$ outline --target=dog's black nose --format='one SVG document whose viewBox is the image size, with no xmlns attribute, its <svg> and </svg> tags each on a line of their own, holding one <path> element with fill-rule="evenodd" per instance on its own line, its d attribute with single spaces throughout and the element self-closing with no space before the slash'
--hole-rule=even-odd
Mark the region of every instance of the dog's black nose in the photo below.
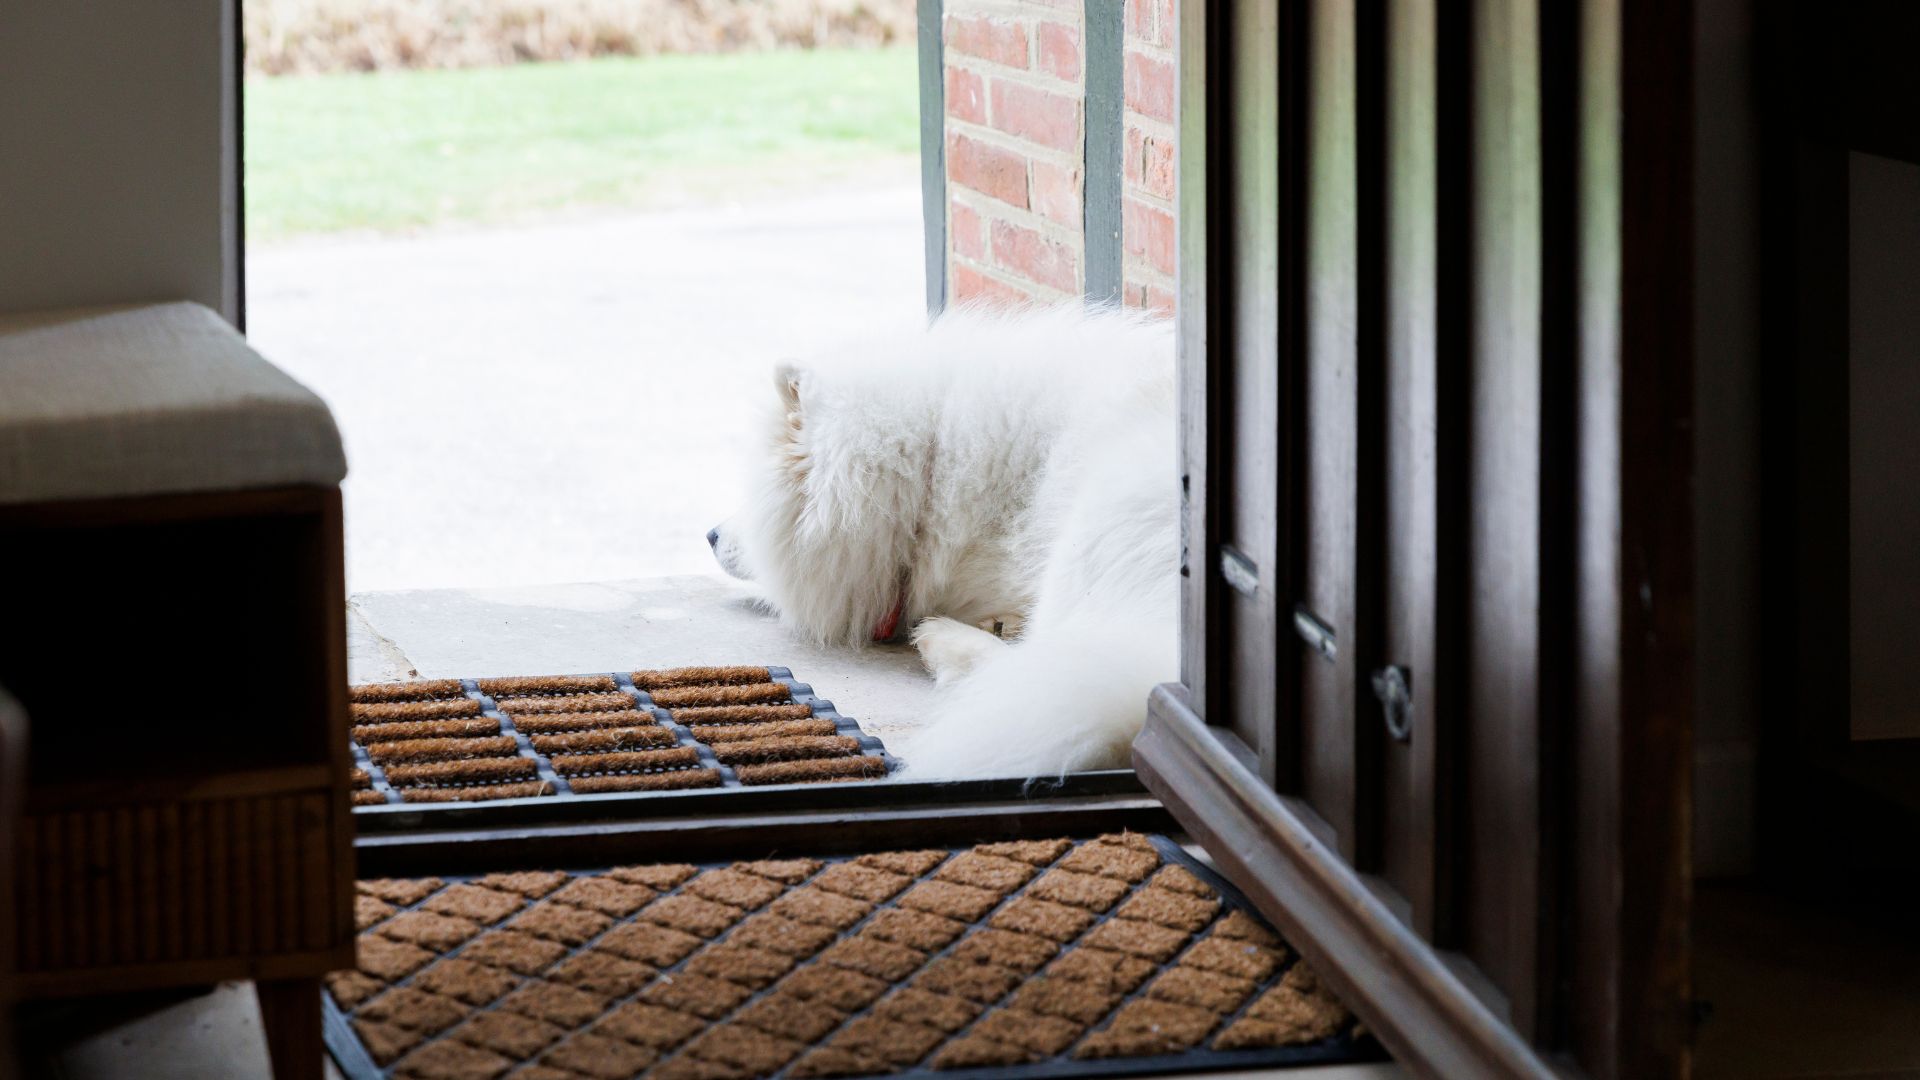
<svg viewBox="0 0 1920 1080">
<path fill-rule="evenodd" d="M 716 526 L 708 531 L 706 537 L 710 547 L 717 547 L 720 535 L 719 527 Z"/>
</svg>

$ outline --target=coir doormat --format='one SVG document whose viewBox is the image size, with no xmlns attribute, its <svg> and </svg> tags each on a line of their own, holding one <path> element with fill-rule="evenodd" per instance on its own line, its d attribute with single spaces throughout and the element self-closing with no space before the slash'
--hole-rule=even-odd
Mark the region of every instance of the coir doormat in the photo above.
<svg viewBox="0 0 1920 1080">
<path fill-rule="evenodd" d="M 354 686 L 351 691 L 354 805 L 467 802 L 515 798 L 841 781 L 883 777 L 894 763 L 879 742 L 814 694 L 786 668 L 732 666 L 602 674 L 415 681 Z"/>
<path fill-rule="evenodd" d="M 1057 840 L 992 843 L 962 850 L 894 851 L 827 860 L 793 858 L 710 866 L 658 865 L 360 882 L 358 969 L 329 977 L 327 1045 L 350 1080 L 511 1076 L 514 1080 L 810 1078 L 895 1074 L 1018 1078 L 1267 1067 L 1379 1058 L 1378 1045 L 1238 894 L 1165 838 L 1120 833 L 1082 842 Z"/>
</svg>

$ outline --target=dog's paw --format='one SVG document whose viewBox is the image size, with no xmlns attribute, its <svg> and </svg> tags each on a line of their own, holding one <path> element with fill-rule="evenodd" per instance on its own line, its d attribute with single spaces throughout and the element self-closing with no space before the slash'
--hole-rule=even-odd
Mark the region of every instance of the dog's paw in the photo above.
<svg viewBox="0 0 1920 1080">
<path fill-rule="evenodd" d="M 932 617 L 920 621 L 911 632 L 911 642 L 920 653 L 923 663 L 938 684 L 945 685 L 974 669 L 984 658 L 1007 646 L 1000 638 L 989 632 L 946 617 Z"/>
</svg>

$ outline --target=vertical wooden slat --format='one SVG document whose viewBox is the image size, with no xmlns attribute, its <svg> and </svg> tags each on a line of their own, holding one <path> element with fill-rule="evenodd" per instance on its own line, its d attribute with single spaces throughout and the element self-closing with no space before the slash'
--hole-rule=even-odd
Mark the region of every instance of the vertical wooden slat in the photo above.
<svg viewBox="0 0 1920 1080">
<path fill-rule="evenodd" d="M 1423 745 L 1418 782 L 1431 785 L 1435 827 L 1433 941 L 1443 947 L 1460 948 L 1466 938 L 1464 917 L 1466 744 L 1471 576 L 1471 450 L 1474 264 L 1474 86 L 1475 24 L 1469 7 L 1452 3 L 1438 10 L 1435 37 L 1435 309 L 1435 498 L 1437 503 L 1434 552 L 1433 677 L 1425 691 L 1432 696 L 1432 741 Z"/>
<path fill-rule="evenodd" d="M 161 808 L 161 871 L 165 916 L 162 931 L 162 959 L 177 959 L 186 955 L 186 870 L 183 857 L 183 828 L 184 808 L 181 804 L 168 804 Z"/>
<path fill-rule="evenodd" d="M 1505 993 L 1516 1029 L 1531 1039 L 1536 1026 L 1534 967 L 1540 892 L 1538 665 L 1541 191 L 1540 186 L 1538 6 L 1529 0 L 1475 0 L 1473 54 L 1471 361 L 1468 392 L 1469 442 L 1467 673 L 1463 752 L 1465 768 L 1463 918 L 1467 946 L 1489 978 Z"/>
<path fill-rule="evenodd" d="M 135 837 L 134 808 L 120 807 L 112 810 L 111 849 L 113 853 L 111 861 L 103 860 L 102 865 L 112 869 L 112 877 L 105 877 L 98 884 L 102 898 L 110 895 L 107 891 L 111 882 L 120 882 L 119 889 L 122 893 L 132 890 Z M 120 902 L 121 897 L 115 895 L 108 911 L 101 911 L 102 918 L 110 916 L 114 920 L 115 936 L 120 952 L 130 956 L 137 931 L 137 905 Z"/>
<path fill-rule="evenodd" d="M 1580 432 L 1579 614 L 1577 693 L 1580 722 L 1573 749 L 1579 772 L 1574 818 L 1575 880 L 1580 888 L 1604 889 L 1608 896 L 1573 897 L 1572 994 L 1576 1009 L 1593 1010 L 1570 1018 L 1569 1038 L 1597 1077 L 1619 1077 L 1618 913 L 1615 907 L 1621 825 L 1614 800 L 1622 773 L 1617 737 L 1620 615 L 1616 602 L 1621 586 L 1620 554 L 1612 535 L 1621 511 L 1616 469 L 1621 448 L 1617 428 L 1620 397 L 1618 296 L 1620 191 L 1616 179 L 1622 161 L 1616 140 L 1589 136 L 1582 145 Z M 1603 4 L 1584 3 L 1582 37 L 1583 123 L 1617 134 L 1619 125 L 1619 30 Z"/>
<path fill-rule="evenodd" d="M 337 905 L 329 872 L 333 864 L 334 835 L 331 829 L 334 799 L 324 795 L 310 795 L 299 798 L 299 832 L 302 842 L 297 893 L 302 904 L 301 941 L 298 946 L 304 949 L 325 949 L 333 940 L 333 928 Z"/>
<path fill-rule="evenodd" d="M 246 904 L 240 891 L 247 882 L 233 870 L 241 865 L 244 854 L 234 843 L 233 803 L 224 798 L 204 804 L 207 809 L 207 903 L 205 921 L 207 928 L 207 951 L 220 958 L 245 945 L 247 933 L 235 924 Z"/>
<path fill-rule="evenodd" d="M 1234 92 L 1228 214 L 1236 223 L 1230 284 L 1232 317 L 1230 361 L 1220 393 L 1231 468 L 1211 470 L 1212 497 L 1219 500 L 1223 548 L 1210 556 L 1209 574 L 1221 575 L 1220 559 L 1241 557 L 1259 583 L 1251 588 L 1219 589 L 1214 594 L 1223 609 L 1217 622 L 1229 645 L 1227 686 L 1217 691 L 1236 734 L 1254 752 L 1261 775 L 1271 783 L 1292 785 L 1294 742 L 1283 733 L 1278 704 L 1286 670 L 1276 663 L 1289 576 L 1283 551 L 1278 493 L 1284 486 L 1287 435 L 1281 422 L 1287 348 L 1282 304 L 1285 295 L 1286 177 L 1278 146 L 1291 96 L 1282 88 L 1298 72 L 1280 61 L 1292 44 L 1290 21 L 1275 0 L 1227 5 L 1233 22 L 1226 36 L 1231 48 L 1229 84 Z"/>
<path fill-rule="evenodd" d="M 294 951 L 300 948 L 304 921 L 302 911 L 303 905 L 309 901 L 301 889 L 301 846 L 311 835 L 302 832 L 296 796 L 282 795 L 271 799 L 274 830 L 274 889 L 279 902 L 274 948 L 284 951 Z M 311 897 L 312 904 L 324 903 L 323 897 Z"/>
<path fill-rule="evenodd" d="M 253 912 L 251 947 L 261 953 L 279 949 L 279 921 L 280 909 L 276 886 L 278 863 L 276 856 L 277 824 L 275 819 L 273 800 L 268 797 L 257 797 L 246 801 L 246 818 L 250 832 L 251 855 L 246 871 L 249 878 Z"/>
<path fill-rule="evenodd" d="M 1689 811 L 1692 691 L 1692 170 L 1691 5 L 1650 0 L 1586 0 L 1582 7 L 1580 205 L 1578 614 L 1571 775 L 1575 784 L 1569 917 L 1569 1043 L 1592 1074 L 1601 1077 L 1684 1075 L 1691 1029 L 1686 933 L 1690 898 Z"/>
<path fill-rule="evenodd" d="M 183 945 L 189 956 L 208 956 L 207 909 L 208 864 L 207 859 L 207 803 L 196 800 L 186 803 L 182 810 L 181 824 L 183 853 L 181 864 L 182 893 Z"/>
<path fill-rule="evenodd" d="M 107 956 L 123 955 L 132 939 L 133 919 L 131 906 L 121 902 L 124 885 L 117 889 L 115 876 L 105 872 L 114 868 L 117 860 L 130 846 L 130 836 L 124 837 L 117 829 L 125 811 L 96 810 L 89 813 L 88 831 L 92 839 L 91 861 L 103 871 L 86 884 L 92 909 L 89 926 L 97 948 Z"/>
<path fill-rule="evenodd" d="M 327 736 L 334 752 L 330 760 L 330 794 L 324 799 L 328 814 L 324 845 L 331 855 L 320 870 L 325 882 L 315 884 L 315 895 L 326 897 L 327 932 L 316 948 L 352 941 L 356 932 L 353 904 L 354 831 L 351 802 L 338 794 L 348 789 L 352 761 L 348 735 L 349 720 L 346 612 L 345 556 L 342 500 L 337 491 L 323 502 L 316 523 L 317 575 L 323 583 L 312 599 L 319 609 L 321 678 L 326 694 L 325 709 Z"/>
<path fill-rule="evenodd" d="M 1227 68 L 1221 50 L 1224 19 L 1210 0 L 1193 0 L 1179 5 L 1179 128 L 1184 152 L 1178 156 L 1179 258 L 1177 325 L 1180 413 L 1178 431 L 1182 491 L 1181 576 L 1182 603 L 1181 680 L 1207 717 L 1226 718 L 1226 708 L 1208 696 L 1224 681 L 1214 677 L 1212 667 L 1226 652 L 1211 620 L 1221 609 L 1221 579 L 1216 567 L 1217 521 L 1213 484 L 1225 487 L 1226 460 L 1216 448 L 1224 434 L 1222 373 L 1231 354 L 1227 323 L 1227 244 L 1212 244 L 1206 224 L 1211 205 L 1227 206 L 1221 194 L 1227 174 L 1224 160 L 1209 166 L 1209 147 L 1224 155 L 1233 143 L 1214 134 L 1229 115 L 1212 100 L 1223 95 Z"/>
<path fill-rule="evenodd" d="M 138 912 L 138 959 L 143 962 L 154 962 L 160 957 L 160 884 L 158 849 L 159 831 L 159 814 L 157 805 L 146 805 L 136 809 L 135 814 L 137 844 L 136 863 L 136 877 L 132 879 L 134 887 L 131 891 L 138 901 L 129 905 Z"/>
<path fill-rule="evenodd" d="M 98 962 L 100 956 L 90 936 L 90 905 L 91 891 L 85 884 L 93 879 L 85 812 L 73 812 L 59 815 L 65 837 L 66 864 L 71 886 L 66 891 L 65 902 L 71 905 L 71 910 L 61 914 L 67 931 L 69 962 L 79 966 Z"/>
<path fill-rule="evenodd" d="M 1383 861 L 1385 714 L 1370 681 L 1384 661 L 1386 538 L 1383 533 L 1388 491 L 1385 467 L 1389 274 L 1387 227 L 1391 182 L 1388 172 L 1388 79 L 1389 57 L 1387 0 L 1359 0 L 1354 11 L 1355 283 L 1353 336 L 1355 354 L 1353 443 L 1354 491 L 1352 563 L 1353 646 L 1349 680 L 1352 829 L 1351 856 L 1356 869 L 1377 872 Z"/>
<path fill-rule="evenodd" d="M 1434 631 L 1437 599 L 1439 434 L 1437 289 L 1438 255 L 1438 50 L 1436 0 L 1389 0 L 1387 6 L 1385 263 L 1386 273 L 1382 454 L 1384 480 L 1379 531 L 1382 541 L 1381 662 L 1407 669 L 1412 702 L 1409 738 L 1382 746 L 1382 870 L 1406 903 L 1415 930 L 1430 939 L 1436 931 L 1438 866 L 1443 862 L 1440 798 L 1441 742 L 1447 720 L 1436 712 L 1437 669 Z"/>
<path fill-rule="evenodd" d="M 1575 625 L 1578 597 L 1574 534 L 1577 527 L 1578 398 L 1579 138 L 1579 10 L 1572 4 L 1542 4 L 1539 23 L 1540 235 L 1540 347 L 1542 359 L 1540 393 L 1538 599 L 1539 642 L 1537 712 L 1539 785 L 1536 796 L 1539 855 L 1532 1011 L 1537 1018 L 1534 1041 L 1542 1045 L 1564 1045 L 1566 1020 L 1564 927 L 1570 878 L 1568 834 L 1574 779 L 1571 756 Z"/>
<path fill-rule="evenodd" d="M 1299 603 L 1317 620 L 1335 631 L 1338 648 L 1332 655 L 1308 651 L 1301 657 L 1299 718 L 1303 798 L 1330 825 L 1340 852 L 1351 858 L 1356 846 L 1355 671 L 1361 648 L 1356 640 L 1355 578 L 1358 420 L 1356 131 L 1355 126 L 1355 13 L 1353 0 L 1317 0 L 1311 7 L 1307 135 L 1303 390 L 1300 419 L 1303 438 L 1299 511 L 1294 523 L 1300 561 Z"/>
</svg>

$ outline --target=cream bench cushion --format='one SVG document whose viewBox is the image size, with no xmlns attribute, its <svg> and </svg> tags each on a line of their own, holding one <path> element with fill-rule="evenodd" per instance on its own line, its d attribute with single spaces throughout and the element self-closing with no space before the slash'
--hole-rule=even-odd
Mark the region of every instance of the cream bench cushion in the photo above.
<svg viewBox="0 0 1920 1080">
<path fill-rule="evenodd" d="M 0 505 L 163 494 L 339 484 L 347 472 L 340 436 L 328 408 L 317 396 L 258 355 L 228 323 L 200 304 L 176 303 L 0 316 Z"/>
</svg>

